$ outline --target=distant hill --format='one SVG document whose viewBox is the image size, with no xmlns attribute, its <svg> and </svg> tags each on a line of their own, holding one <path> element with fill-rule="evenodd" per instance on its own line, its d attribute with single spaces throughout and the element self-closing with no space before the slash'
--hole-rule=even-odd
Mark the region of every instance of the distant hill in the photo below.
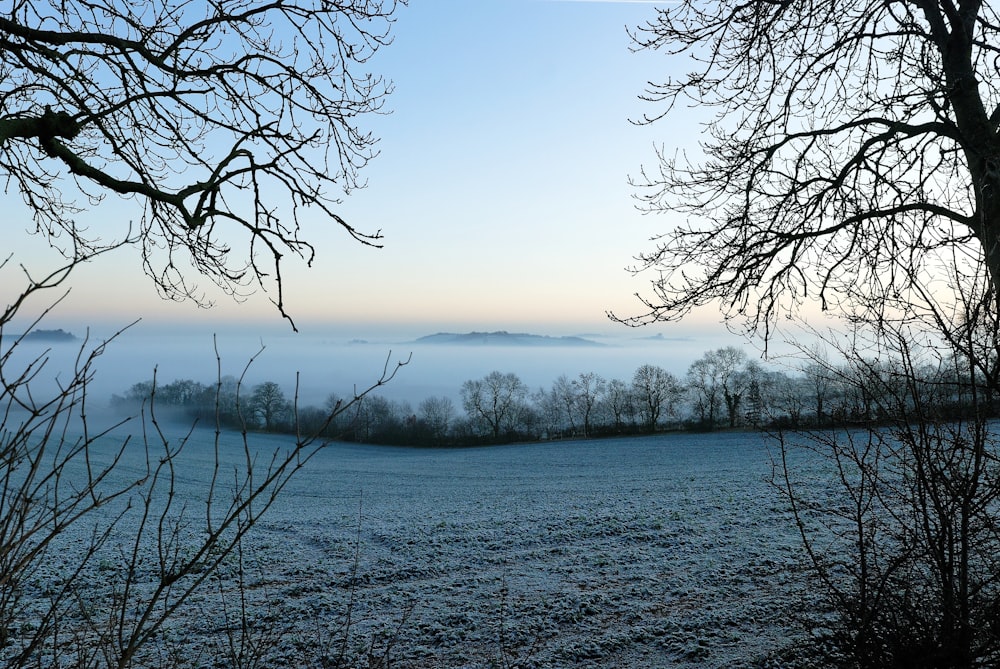
<svg viewBox="0 0 1000 669">
<path fill-rule="evenodd" d="M 580 337 L 572 336 L 555 337 L 524 333 L 511 333 L 504 331 L 494 332 L 472 332 L 463 334 L 449 333 L 439 333 L 418 338 L 415 343 L 427 344 L 480 345 L 532 347 L 562 346 L 581 347 L 600 347 L 605 345 L 600 343 Z"/>
<path fill-rule="evenodd" d="M 27 342 L 56 343 L 71 343 L 79 340 L 74 335 L 61 329 L 49 330 L 36 329 L 26 334 L 21 337 L 22 341 Z M 13 339 L 20 336 L 8 335 L 7 337 Z"/>
<path fill-rule="evenodd" d="M 639 338 L 640 340 L 649 341 L 672 342 L 684 342 L 693 341 L 693 337 L 667 337 L 660 333 L 650 336 Z"/>
</svg>

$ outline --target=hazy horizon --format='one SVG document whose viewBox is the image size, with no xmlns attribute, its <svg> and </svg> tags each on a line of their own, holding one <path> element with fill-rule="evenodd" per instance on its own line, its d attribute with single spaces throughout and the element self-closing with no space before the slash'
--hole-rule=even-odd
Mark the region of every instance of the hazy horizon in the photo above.
<svg viewBox="0 0 1000 669">
<path fill-rule="evenodd" d="M 251 357 L 260 353 L 247 373 L 248 385 L 275 380 L 291 398 L 298 374 L 302 404 L 321 404 L 331 392 L 344 397 L 377 381 L 385 365 L 409 359 L 393 381 L 376 392 L 390 399 L 409 402 L 415 407 L 424 398 L 443 395 L 457 400 L 462 382 L 496 371 L 516 373 L 532 390 L 550 386 L 562 373 L 572 378 L 587 371 L 629 382 L 637 366 L 653 363 L 682 378 L 690 364 L 707 351 L 727 345 L 744 346 L 751 356 L 758 355 L 747 342 L 721 328 L 714 335 L 667 326 L 637 329 L 621 327 L 618 332 L 564 332 L 516 327 L 500 329 L 552 337 L 583 335 L 602 346 L 575 346 L 567 345 L 521 346 L 417 343 L 417 337 L 450 330 L 403 324 L 393 328 L 363 330 L 356 325 L 292 332 L 250 332 L 236 328 L 211 328 L 208 319 L 200 325 L 172 331 L 142 322 L 122 333 L 99 358 L 90 396 L 99 404 L 156 374 L 161 384 L 183 378 L 211 384 L 217 377 L 216 346 L 224 375 L 240 376 Z M 59 344 L 32 343 L 23 345 L 22 356 L 50 350 L 51 362 L 41 382 L 67 372 L 83 342 Z M 38 325 L 43 330 L 63 329 L 81 338 L 85 336 L 73 324 L 54 320 Z M 93 347 L 114 333 L 112 328 L 91 327 L 88 346 Z M 460 332 L 495 330 L 471 328 Z"/>
</svg>

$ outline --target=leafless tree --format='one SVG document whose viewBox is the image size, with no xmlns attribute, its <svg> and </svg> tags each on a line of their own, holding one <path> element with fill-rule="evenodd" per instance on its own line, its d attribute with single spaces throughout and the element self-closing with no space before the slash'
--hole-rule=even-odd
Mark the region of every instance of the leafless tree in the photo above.
<svg viewBox="0 0 1000 669">
<path fill-rule="evenodd" d="M 606 403 L 616 431 L 622 431 L 627 424 L 633 424 L 636 415 L 635 396 L 630 385 L 619 379 L 613 379 L 607 384 Z"/>
<path fill-rule="evenodd" d="M 1000 17 L 989 3 L 946 0 L 863 0 L 847 3 L 758 2 L 684 0 L 657 10 L 656 18 L 633 32 L 635 48 L 664 51 L 691 68 L 688 74 L 650 85 L 645 96 L 656 109 L 643 120 L 654 124 L 682 106 L 696 107 L 708 128 L 700 152 L 682 157 L 664 148 L 656 170 L 645 170 L 635 179 L 644 208 L 687 215 L 689 220 L 659 238 L 654 249 L 642 255 L 636 271 L 651 270 L 653 295 L 644 298 L 647 312 L 626 320 L 632 323 L 679 318 L 693 308 L 718 301 L 728 313 L 769 334 L 778 317 L 813 299 L 826 308 L 852 308 L 856 298 L 883 298 L 892 303 L 912 294 L 940 264 L 982 258 L 995 287 L 1000 279 L 1000 146 L 1000 82 L 995 75 L 995 59 L 1000 46 Z"/>
<path fill-rule="evenodd" d="M 799 522 L 814 532 L 805 544 L 840 616 L 840 648 L 856 666 L 988 667 L 998 662 L 998 605 L 996 439 L 987 422 L 999 384 L 997 326 L 1000 321 L 1000 79 L 996 78 L 1000 17 L 991 3 L 947 0 L 865 0 L 825 3 L 680 0 L 632 33 L 636 47 L 688 57 L 689 73 L 650 85 L 645 96 L 654 109 L 642 122 L 657 123 L 683 105 L 697 106 L 709 129 L 699 150 L 685 155 L 662 149 L 657 166 L 635 177 L 643 209 L 677 212 L 688 220 L 659 238 L 634 269 L 654 275 L 645 313 L 624 320 L 633 323 L 679 318 L 696 307 L 718 303 L 727 315 L 770 338 L 780 317 L 801 315 L 802 304 L 813 303 L 843 315 L 850 330 L 833 347 L 848 358 L 844 367 L 813 358 L 844 390 L 841 419 L 854 421 L 857 431 L 813 431 L 797 439 L 827 457 L 825 485 L 839 486 L 844 497 L 831 501 L 828 489 L 812 490 L 785 465 L 785 494 L 797 507 Z M 823 388 L 816 388 L 817 419 L 828 411 Z M 826 542 L 832 535 L 840 540 L 838 552 Z"/>
<path fill-rule="evenodd" d="M 833 656 L 846 666 L 967 669 L 1000 663 L 1000 560 L 1000 527 L 995 520 L 1000 498 L 997 432 L 990 423 L 992 412 L 987 383 L 974 365 L 961 364 L 961 357 L 933 342 L 923 330 L 884 321 L 840 350 L 848 362 L 837 367 L 817 358 L 813 364 L 826 366 L 826 374 L 867 399 L 867 407 L 844 427 L 778 434 L 782 462 L 776 482 L 791 504 L 808 554 L 835 617 L 830 627 Z"/>
<path fill-rule="evenodd" d="M 432 438 L 439 441 L 447 436 L 454 417 L 454 405 L 451 399 L 445 396 L 434 396 L 424 399 L 418 406 L 418 416 L 424 421 L 431 433 Z"/>
<path fill-rule="evenodd" d="M 771 387 L 768 408 L 768 413 L 773 422 L 780 422 L 795 426 L 800 425 L 812 407 L 809 383 L 804 371 L 803 375 L 781 375 Z"/>
<path fill-rule="evenodd" d="M 691 363 L 686 374 L 686 384 L 691 401 L 700 423 L 707 427 L 714 427 L 721 404 L 719 393 L 719 387 L 710 361 L 704 356 Z"/>
<path fill-rule="evenodd" d="M 582 416 L 585 437 L 590 436 L 595 410 L 602 402 L 607 391 L 607 383 L 603 377 L 593 372 L 585 372 L 579 374 L 577 378 L 573 380 L 573 384 L 577 391 L 579 410 Z"/>
<path fill-rule="evenodd" d="M 830 403 L 836 391 L 836 378 L 829 373 L 830 366 L 827 354 L 821 347 L 813 347 L 810 357 L 816 362 L 809 362 L 804 368 L 804 387 L 808 388 L 813 404 L 813 410 L 817 424 L 823 424 L 829 410 Z"/>
<path fill-rule="evenodd" d="M 498 439 L 505 432 L 516 429 L 520 416 L 523 411 L 528 389 L 516 374 L 494 371 L 483 378 L 464 382 L 460 391 L 464 409 L 472 422 L 481 421 L 494 439 Z"/>
<path fill-rule="evenodd" d="M 244 432 L 223 433 L 222 423 L 240 422 L 242 380 L 219 376 L 215 391 L 215 467 L 180 474 L 192 433 L 171 435 L 158 417 L 155 379 L 139 415 L 129 423 L 97 427 L 88 390 L 96 362 L 109 341 L 83 343 L 74 367 L 51 381 L 48 353 L 28 354 L 24 334 L 43 320 L 53 304 L 37 301 L 66 287 L 75 268 L 127 243 L 140 246 L 143 268 L 166 297 L 200 299 L 191 268 L 235 295 L 252 286 L 274 291 L 271 298 L 284 317 L 281 260 L 290 254 L 312 262 L 313 247 L 299 236 L 299 217 L 307 210 L 325 216 L 362 244 L 379 245 L 380 234 L 358 230 L 335 213 L 339 195 L 361 185 L 359 171 L 376 153 L 375 138 L 361 127 L 363 117 L 380 111 L 391 85 L 365 70 L 372 54 L 387 43 L 394 11 L 405 0 L 283 1 L 204 3 L 23 0 L 0 11 L 0 170 L 24 201 L 36 228 L 65 258 L 64 266 L 38 277 L 9 257 L 0 260 L 5 302 L 0 317 L 0 664 L 10 667 L 62 666 L 97 667 L 164 666 L 164 630 L 172 619 L 193 625 L 192 599 L 212 595 L 208 585 L 240 551 L 241 542 L 294 474 L 325 446 L 319 435 L 369 392 L 365 389 L 314 422 L 315 431 L 300 428 L 285 448 L 270 452 L 253 444 Z M 80 214 L 110 195 L 139 205 L 130 227 L 112 227 L 115 217 L 104 217 L 100 227 L 81 225 Z M 200 497 L 180 498 L 178 484 L 203 475 Z M 224 456 L 222 442 L 232 436 L 240 443 L 235 461 Z M 376 388 L 396 372 L 388 363 Z M 297 391 L 290 410 L 297 417 Z"/>
<path fill-rule="evenodd" d="M 355 401 L 356 407 L 350 427 L 354 438 L 360 441 L 373 441 L 398 438 L 398 434 L 407 420 L 412 416 L 412 411 L 408 403 L 394 401 L 379 395 L 370 395 L 359 401 Z"/>
<path fill-rule="evenodd" d="M 562 436 L 566 428 L 566 424 L 564 407 L 554 388 L 540 388 L 531 394 L 530 402 L 535 414 L 535 419 L 539 432 L 547 437 Z"/>
<path fill-rule="evenodd" d="M 578 390 L 574 382 L 566 374 L 561 374 L 553 383 L 551 391 L 551 398 L 557 409 L 558 422 L 565 425 L 571 435 L 575 435 L 577 430 L 577 417 L 580 412 Z"/>
<path fill-rule="evenodd" d="M 141 247 L 144 269 L 166 297 L 199 299 L 201 294 L 185 270 L 192 267 L 227 291 L 238 292 L 254 284 L 273 290 L 272 300 L 285 318 L 280 261 L 289 254 L 312 262 L 313 246 L 299 236 L 299 216 L 309 210 L 327 218 L 363 244 L 380 245 L 380 233 L 361 231 L 335 213 L 338 195 L 361 185 L 358 172 L 376 153 L 376 139 L 361 126 L 361 118 L 381 110 L 392 85 L 366 70 L 371 55 L 389 42 L 394 11 L 406 0 L 275 0 L 208 3 L 23 0 L 0 12 L 0 169 L 31 210 L 38 230 L 68 253 L 92 254 L 126 240 Z M 137 202 L 142 207 L 130 228 L 113 228 L 108 218 L 100 229 L 80 228 L 75 221 L 83 208 L 110 195 Z"/>
<path fill-rule="evenodd" d="M 756 428 L 760 427 L 765 416 L 774 400 L 775 388 L 783 383 L 779 374 L 767 370 L 756 360 L 747 360 L 744 366 L 738 373 L 739 382 L 743 389 L 743 393 L 733 409 L 743 408 L 735 422 L 731 420 L 732 425 L 741 421 L 750 426 Z"/>
<path fill-rule="evenodd" d="M 681 386 L 674 376 L 661 367 L 649 364 L 645 364 L 637 368 L 633 376 L 632 389 L 638 408 L 638 412 L 646 429 L 651 432 L 655 430 L 662 417 L 671 414 L 682 390 Z"/>
<path fill-rule="evenodd" d="M 743 350 L 732 346 L 727 346 L 714 351 L 709 354 L 715 361 L 715 365 L 718 370 L 723 399 L 726 407 L 730 427 L 735 427 L 740 417 L 740 409 L 743 405 L 750 378 L 746 373 L 747 355 Z"/>
<path fill-rule="evenodd" d="M 266 431 L 273 431 L 286 420 L 291 412 L 290 402 L 286 398 L 280 386 L 272 381 L 266 381 L 253 387 L 248 402 L 248 409 L 259 421 L 260 426 Z"/>
</svg>

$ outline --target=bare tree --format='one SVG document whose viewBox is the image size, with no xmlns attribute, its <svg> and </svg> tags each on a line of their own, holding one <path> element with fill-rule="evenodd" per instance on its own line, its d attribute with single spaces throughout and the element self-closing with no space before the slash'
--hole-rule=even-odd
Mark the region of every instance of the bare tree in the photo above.
<svg viewBox="0 0 1000 669">
<path fill-rule="evenodd" d="M 579 373 L 577 378 L 573 380 L 573 384 L 577 391 L 579 410 L 582 416 L 585 437 L 590 436 L 595 409 L 599 406 L 607 390 L 607 383 L 604 378 L 594 372 Z"/>
<path fill-rule="evenodd" d="M 448 434 L 455 413 L 453 401 L 445 396 L 434 396 L 424 399 L 418 406 L 418 414 L 421 420 L 427 425 L 433 439 L 438 440 L 444 439 Z"/>
<path fill-rule="evenodd" d="M 65 256 L 65 265 L 39 277 L 5 257 L 0 262 L 6 292 L 0 325 L 0 662 L 7 667 L 63 666 L 90 667 L 166 666 L 163 631 L 173 619 L 192 625 L 192 599 L 211 597 L 210 579 L 224 581 L 222 568 L 292 476 L 325 446 L 319 435 L 369 391 L 311 421 L 315 431 L 298 428 L 285 447 L 271 452 L 251 444 L 245 432 L 224 433 L 223 423 L 240 424 L 242 380 L 219 376 L 214 391 L 214 468 L 181 471 L 192 432 L 172 436 L 160 422 L 155 377 L 137 421 L 99 428 L 89 413 L 94 363 L 109 342 L 83 343 L 74 367 L 52 382 L 48 378 L 48 353 L 26 357 L 23 333 L 40 323 L 51 308 L 35 301 L 66 286 L 75 268 L 127 243 L 140 246 L 143 268 L 166 297 L 201 299 L 190 268 L 234 294 L 252 286 L 274 291 L 271 298 L 284 317 L 281 259 L 290 255 L 312 262 L 313 247 L 299 236 L 299 215 L 309 210 L 329 219 L 362 244 L 379 245 L 380 234 L 358 231 L 334 212 L 340 194 L 362 185 L 358 171 L 375 155 L 375 139 L 359 125 L 364 116 L 379 112 L 392 86 L 364 70 L 373 53 L 387 43 L 396 0 L 191 3 L 24 0 L 0 12 L 0 171 L 21 195 L 40 235 Z M 77 222 L 82 211 L 110 195 L 139 205 L 129 227 L 113 228 L 110 216 L 88 229 Z M 196 477 L 203 485 L 197 498 L 180 497 L 177 486 Z M 183 383 L 169 391 L 185 403 L 195 389 Z M 221 453 L 228 438 L 240 441 L 234 461 Z M 375 388 L 396 373 L 388 363 Z M 297 416 L 298 390 L 290 411 Z"/>
<path fill-rule="evenodd" d="M 253 387 L 247 406 L 254 416 L 259 419 L 261 427 L 266 431 L 273 431 L 283 424 L 288 418 L 290 411 L 290 404 L 280 386 L 276 382 L 266 381 Z"/>
<path fill-rule="evenodd" d="M 92 254 L 127 240 L 141 247 L 144 269 L 166 297 L 198 299 L 199 293 L 184 269 L 189 265 L 231 293 L 252 284 L 274 289 L 272 300 L 285 317 L 280 260 L 289 254 L 313 261 L 313 247 L 298 235 L 300 213 L 313 209 L 365 245 L 379 245 L 380 233 L 360 231 L 335 213 L 338 195 L 362 184 L 357 173 L 375 154 L 375 138 L 359 125 L 362 117 L 379 112 L 391 87 L 387 81 L 362 70 L 376 50 L 388 43 L 393 13 L 403 0 L 354 0 L 332 3 L 321 0 L 203 3 L 26 0 L 12 5 L 0 15 L 0 100 L 0 168 L 32 211 L 38 231 L 58 243 L 66 254 Z M 87 230 L 75 224 L 80 207 L 111 195 L 138 202 L 143 209 L 130 228 Z M 235 239 L 242 245 L 231 254 Z"/>
<path fill-rule="evenodd" d="M 721 407 L 721 402 L 717 372 L 710 358 L 706 355 L 692 362 L 686 373 L 687 388 L 700 423 L 707 428 L 713 428 L 716 423 L 718 413 Z"/>
<path fill-rule="evenodd" d="M 574 382 L 566 374 L 561 374 L 553 383 L 551 394 L 552 401 L 558 408 L 558 415 L 562 418 L 560 422 L 565 424 L 571 435 L 575 435 L 577 430 L 576 418 L 579 412 L 579 402 L 578 389 Z"/>
<path fill-rule="evenodd" d="M 731 419 L 731 426 L 735 426 L 736 421 L 742 420 L 753 427 L 760 427 L 765 414 L 769 412 L 769 405 L 772 400 L 774 387 L 781 384 L 777 379 L 778 374 L 767 370 L 756 360 L 748 360 L 738 374 L 744 393 L 740 401 L 734 409 L 742 405 L 744 409 L 735 419 Z"/>
<path fill-rule="evenodd" d="M 816 300 L 826 308 L 852 308 L 858 298 L 895 302 L 916 292 L 938 265 L 981 257 L 995 287 L 1000 278 L 1000 135 L 1000 82 L 995 75 L 995 56 L 1000 48 L 1000 18 L 990 3 L 946 0 L 864 0 L 848 3 L 757 2 L 685 0 L 658 10 L 656 18 L 632 33 L 637 49 L 662 50 L 693 65 L 689 74 L 651 85 L 645 96 L 658 108 L 644 119 L 653 124 L 684 104 L 696 106 L 709 125 L 699 155 L 682 157 L 661 151 L 658 169 L 645 171 L 635 180 L 645 209 L 689 215 L 689 222 L 660 237 L 654 249 L 643 254 L 636 269 L 653 271 L 653 296 L 644 299 L 647 311 L 628 322 L 680 318 L 692 308 L 719 301 L 727 313 L 769 333 L 780 314 L 795 311 L 804 300 Z"/>
<path fill-rule="evenodd" d="M 828 365 L 824 373 L 844 388 L 842 419 L 853 421 L 857 431 L 814 431 L 783 442 L 787 448 L 804 445 L 827 457 L 822 489 L 812 488 L 784 462 L 785 495 L 795 505 L 808 552 L 840 618 L 835 634 L 842 660 L 853 666 L 968 667 L 997 664 L 997 616 L 996 439 L 986 424 L 999 383 L 996 326 L 1000 320 L 1000 82 L 995 75 L 1000 42 L 1000 17 L 991 3 L 944 0 L 865 0 L 825 3 L 680 0 L 633 33 L 636 47 L 689 57 L 691 72 L 650 86 L 645 97 L 657 108 L 643 120 L 654 124 L 682 105 L 695 104 L 709 124 L 701 149 L 686 156 L 661 150 L 657 167 L 635 178 L 643 209 L 677 212 L 688 220 L 660 238 L 634 269 L 654 275 L 645 310 L 628 323 L 679 318 L 700 305 L 720 304 L 725 314 L 770 337 L 780 317 L 799 315 L 806 302 L 839 312 L 850 328 L 835 348 L 847 354 L 846 366 Z M 812 394 L 818 420 L 829 410 L 824 387 Z M 832 501 L 829 486 L 844 494 Z"/>
<path fill-rule="evenodd" d="M 483 378 L 464 382 L 460 391 L 464 409 L 472 421 L 482 421 L 495 441 L 504 433 L 516 429 L 520 415 L 523 411 L 528 389 L 516 374 L 494 371 Z"/>
<path fill-rule="evenodd" d="M 562 436 L 566 428 L 565 414 L 563 405 L 554 389 L 540 388 L 531 394 L 530 402 L 534 408 L 538 431 L 547 438 L 551 437 Z"/>
<path fill-rule="evenodd" d="M 633 376 L 632 388 L 638 407 L 638 412 L 641 417 L 646 429 L 651 432 L 655 430 L 660 421 L 662 416 L 671 414 L 674 409 L 674 405 L 682 390 L 680 384 L 674 376 L 659 366 L 648 364 L 638 367 Z"/>
<path fill-rule="evenodd" d="M 184 407 L 190 407 L 196 404 L 201 398 L 206 390 L 204 386 L 198 382 L 188 379 L 180 379 L 161 386 L 158 391 L 161 401 L 165 404 Z M 148 399 L 148 392 L 146 396 Z"/>
<path fill-rule="evenodd" d="M 809 380 L 805 375 L 797 375 L 791 376 L 783 374 L 776 378 L 770 389 L 771 394 L 768 406 L 768 414 L 774 424 L 787 424 L 793 426 L 799 426 L 812 407 Z"/>
<path fill-rule="evenodd" d="M 627 423 L 633 425 L 636 413 L 635 396 L 632 387 L 619 379 L 613 379 L 607 384 L 606 403 L 610 414 L 613 420 L 616 431 L 622 431 Z"/>
<path fill-rule="evenodd" d="M 351 425 L 353 438 L 361 442 L 373 441 L 379 434 L 390 430 L 392 425 L 399 423 L 400 419 L 396 406 L 388 399 L 380 395 L 370 395 L 357 403 Z"/>
<path fill-rule="evenodd" d="M 712 353 L 712 357 L 716 360 L 723 397 L 726 407 L 730 427 L 735 427 L 740 418 L 740 410 L 749 386 L 750 377 L 746 372 L 747 356 L 744 350 L 731 346 L 718 349 Z"/>
<path fill-rule="evenodd" d="M 832 376 L 829 371 L 830 367 L 826 351 L 819 347 L 814 347 L 811 352 L 811 358 L 816 361 L 811 361 L 803 368 L 805 383 L 814 405 L 813 410 L 817 424 L 823 425 L 829 410 L 830 403 L 836 391 L 836 377 Z"/>
</svg>

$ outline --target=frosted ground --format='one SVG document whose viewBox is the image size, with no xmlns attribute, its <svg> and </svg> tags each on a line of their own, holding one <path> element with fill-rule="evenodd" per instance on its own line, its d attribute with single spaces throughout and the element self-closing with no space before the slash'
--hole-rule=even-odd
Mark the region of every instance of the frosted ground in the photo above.
<svg viewBox="0 0 1000 669">
<path fill-rule="evenodd" d="M 318 658 L 337 653 L 346 630 L 351 649 L 373 648 L 395 667 L 735 667 L 781 666 L 776 655 L 798 631 L 795 614 L 808 609 L 796 535 L 780 498 L 768 484 L 773 455 L 760 435 L 731 433 L 544 443 L 458 450 L 423 450 L 332 444 L 299 472 L 252 536 L 247 559 L 251 626 L 268 642 L 266 666 L 322 666 Z M 207 660 L 220 646 L 221 612 L 210 593 L 168 629 L 165 639 L 183 639 L 184 652 L 205 667 L 221 666 Z M 198 500 L 213 457 L 210 431 L 197 432 L 182 457 L 179 495 Z M 278 437 L 256 437 L 254 443 L 267 451 L 288 442 Z M 240 458 L 237 438 L 228 436 L 222 457 Z M 141 470 L 137 448 L 136 463 L 125 462 L 124 477 Z"/>
</svg>

